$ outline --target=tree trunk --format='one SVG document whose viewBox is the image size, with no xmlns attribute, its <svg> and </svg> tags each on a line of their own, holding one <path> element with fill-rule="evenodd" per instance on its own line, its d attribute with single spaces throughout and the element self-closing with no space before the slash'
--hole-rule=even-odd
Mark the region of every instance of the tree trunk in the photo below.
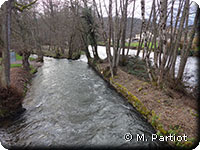
<svg viewBox="0 0 200 150">
<path fill-rule="evenodd" d="M 23 53 L 22 57 L 23 55 L 22 60 L 22 65 L 25 70 L 30 70 L 29 58 L 30 54 L 29 52 L 23 52 Z"/>
<path fill-rule="evenodd" d="M 108 47 L 106 49 L 108 60 L 110 66 L 111 76 L 113 77 L 114 76 L 113 69 L 112 60 L 111 55 L 111 51 L 110 53 L 111 49 L 111 45 L 112 31 L 112 0 L 109 0 L 109 22 L 108 20 L 109 24 L 109 32 L 108 39 L 108 43 L 106 47 Z"/>
<path fill-rule="evenodd" d="M 69 45 L 68 58 L 68 59 L 72 59 L 73 45 L 73 41 L 74 35 L 72 35 L 70 36 Z"/>
<path fill-rule="evenodd" d="M 91 62 L 91 57 L 89 52 L 87 40 L 87 36 L 86 35 L 85 36 L 83 32 L 81 35 L 81 37 L 84 49 L 84 51 L 88 60 L 88 64 L 92 63 Z"/>
<path fill-rule="evenodd" d="M 141 0 L 141 9 L 142 23 L 142 27 L 144 34 L 144 38 L 143 36 L 144 40 L 144 44 L 143 57 L 145 59 L 147 70 L 148 75 L 151 82 L 154 80 L 150 67 L 149 58 L 148 54 L 145 58 L 144 55 L 146 53 L 147 49 L 147 34 L 146 30 L 145 15 L 145 1 L 143 0 Z"/>
<path fill-rule="evenodd" d="M 4 88 L 8 88 L 10 85 L 10 44 L 11 24 L 11 10 L 12 0 L 8 0 L 10 1 L 6 1 L 2 6 L 3 8 L 3 12 L 6 14 L 3 17 L 3 21 L 4 23 L 2 25 L 2 38 L 3 42 L 2 57 L 2 67 L 1 82 L 1 86 Z"/>
<path fill-rule="evenodd" d="M 85 53 L 88 60 L 88 64 L 91 64 L 91 57 L 89 51 L 88 46 L 85 45 L 84 48 Z"/>
<path fill-rule="evenodd" d="M 134 14 L 135 10 L 135 6 L 136 0 L 134 0 L 133 8 L 132 11 L 131 24 L 131 29 L 129 39 L 128 45 L 127 54 L 126 55 L 128 56 L 129 51 L 132 40 L 133 28 Z"/>
<path fill-rule="evenodd" d="M 98 53 L 98 49 L 97 42 L 94 46 L 95 58 L 97 61 L 100 60 Z"/>
<path fill-rule="evenodd" d="M 167 49 L 166 45 L 167 47 L 166 33 L 166 29 L 167 13 L 167 7 L 168 1 L 166 0 L 162 0 L 160 1 L 161 9 L 161 17 L 160 32 L 160 41 L 162 41 L 162 49 L 159 51 L 163 51 L 163 55 L 162 59 L 161 64 L 159 67 L 159 73 L 158 80 L 157 82 L 159 86 L 160 82 L 161 84 L 164 76 L 164 70 L 167 58 Z"/>
<path fill-rule="evenodd" d="M 44 61 L 43 56 L 43 54 L 41 46 L 42 45 L 41 42 L 42 44 L 41 39 L 39 36 L 39 27 L 38 20 L 36 16 L 36 12 L 35 8 L 33 14 L 34 22 L 36 27 L 33 31 L 33 36 L 34 34 L 33 38 L 34 36 L 35 45 L 37 49 L 36 53 L 37 53 L 38 56 L 37 61 L 39 62 L 43 62 Z"/>
<path fill-rule="evenodd" d="M 125 4 L 122 5 L 124 5 L 123 8 L 124 6 L 123 10 L 123 14 L 122 18 L 123 17 L 122 21 L 123 21 L 122 36 L 121 45 L 122 43 L 122 65 L 125 65 L 125 60 L 126 62 L 125 58 L 126 60 L 125 53 L 125 44 L 126 36 L 127 22 L 127 14 L 128 0 L 125 0 Z"/>
<path fill-rule="evenodd" d="M 195 31 L 197 27 L 198 20 L 200 15 L 200 8 L 198 7 L 197 6 L 197 10 L 195 19 L 191 33 L 191 35 L 189 39 L 190 39 L 188 43 L 187 44 L 187 48 L 185 52 L 182 56 L 181 59 L 178 73 L 177 78 L 177 80 L 180 80 L 178 81 L 182 80 L 184 69 L 186 64 L 190 49 L 191 49 L 193 38 L 194 40 Z M 189 7 L 189 2 L 188 5 Z"/>
<path fill-rule="evenodd" d="M 186 0 L 185 3 L 183 10 L 181 19 L 179 25 L 179 30 L 178 34 L 176 38 L 176 42 L 174 44 L 173 54 L 170 66 L 170 75 L 173 80 L 175 77 L 175 67 L 177 56 L 179 45 L 180 39 L 181 41 L 182 32 L 184 27 L 185 17 L 187 13 L 187 6 L 188 0 Z"/>
<path fill-rule="evenodd" d="M 44 61 L 43 56 L 43 52 L 42 54 L 41 46 L 39 49 L 41 50 L 38 50 L 38 57 L 37 61 L 39 62 L 43 62 Z"/>
</svg>

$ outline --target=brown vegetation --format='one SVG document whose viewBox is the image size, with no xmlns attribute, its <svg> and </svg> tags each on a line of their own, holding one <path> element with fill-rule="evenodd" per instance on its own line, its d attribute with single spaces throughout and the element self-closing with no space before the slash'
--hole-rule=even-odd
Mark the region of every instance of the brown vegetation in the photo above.
<svg viewBox="0 0 200 150">
<path fill-rule="evenodd" d="M 148 82 L 146 82 L 124 71 L 123 67 L 119 67 L 117 76 L 112 77 L 112 82 L 109 79 L 108 71 L 109 65 L 107 62 L 102 64 L 98 64 L 98 70 L 104 77 L 106 76 L 107 80 L 116 84 L 123 87 L 127 89 L 128 93 L 133 93 L 136 98 L 140 100 L 142 105 L 150 112 L 155 112 L 158 122 L 158 126 L 163 126 L 162 132 L 167 132 L 174 129 L 174 127 L 179 127 L 179 131 L 173 131 L 178 132 L 177 134 L 181 135 L 185 134 L 188 138 L 188 142 L 185 144 L 193 144 L 194 140 L 198 138 L 198 124 L 197 120 L 199 115 L 198 114 L 198 107 L 197 100 L 188 96 L 168 88 L 167 87 L 161 90 L 158 86 L 154 86 Z M 152 117 L 147 117 L 148 121 L 155 127 L 152 123 Z M 131 103 L 126 94 L 124 95 L 122 91 L 119 90 L 120 93 L 126 97 L 129 101 Z M 145 112 L 141 109 L 141 114 L 145 116 Z M 155 128 L 157 131 L 159 129 Z"/>
<path fill-rule="evenodd" d="M 0 86 L 0 101 L 1 99 L 0 108 L 0 119 L 8 117 L 15 115 L 20 111 L 23 110 L 22 107 L 22 101 L 24 96 L 27 83 L 29 82 L 31 78 L 31 74 L 21 68 L 12 68 L 11 71 L 11 86 L 8 88 L 7 89 L 3 88 Z"/>
</svg>

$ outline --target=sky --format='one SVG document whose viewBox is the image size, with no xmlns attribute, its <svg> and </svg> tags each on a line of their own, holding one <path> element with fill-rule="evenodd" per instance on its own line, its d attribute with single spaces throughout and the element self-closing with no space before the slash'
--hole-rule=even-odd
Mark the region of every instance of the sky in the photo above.
<svg viewBox="0 0 200 150">
<path fill-rule="evenodd" d="M 199 6 L 200 2 L 199 0 L 192 0 L 195 2 L 196 2 Z M 0 0 L 0 5 L 2 5 L 5 1 L 6 0 Z"/>
<path fill-rule="evenodd" d="M 135 12 L 135 17 L 138 17 L 139 18 L 141 14 L 141 9 L 140 11 L 141 7 L 140 4 L 140 0 L 137 0 L 136 3 L 136 12 L 135 10 L 136 14 Z M 145 5 L 146 9 L 151 9 L 151 6 L 152 0 L 145 0 L 146 6 Z M 192 0 L 195 2 L 199 5 L 200 4 L 200 0 Z M 0 6 L 6 1 L 4 0 L 0 0 Z M 105 0 L 106 4 L 107 6 L 109 2 L 108 0 Z M 37 0 L 39 1 L 41 0 Z M 100 0 L 102 1 L 104 0 Z M 147 13 L 146 15 L 148 15 Z"/>
<path fill-rule="evenodd" d="M 145 0 L 145 18 L 148 18 L 149 14 L 151 10 L 152 4 L 152 0 Z M 136 0 L 135 11 L 135 15 L 134 13 L 135 18 L 141 18 L 141 7 L 140 0 Z M 104 13 L 103 15 L 106 17 L 107 16 L 108 16 L 105 10 L 106 10 L 104 6 L 106 5 L 108 11 L 109 0 L 100 0 L 101 1 L 102 9 Z M 129 14 L 128 12 L 130 18 L 131 16 L 133 4 L 133 1 L 132 4 L 131 3 L 128 7 Z M 113 4 L 113 13 L 115 13 L 115 4 Z M 176 0 L 175 3 L 176 4 L 175 7 L 178 7 L 178 0 Z M 194 9 L 196 4 L 195 5 L 194 1 L 192 5 L 193 7 Z M 193 0 L 196 1 L 198 3 L 200 3 L 200 0 Z M 98 0 L 95 1 L 99 4 L 99 0 Z M 115 3 L 115 0 L 113 0 L 113 3 Z M 170 6 L 167 7 L 170 8 Z M 119 1 L 118 4 L 119 6 Z M 168 1 L 169 3 L 169 0 Z"/>
<path fill-rule="evenodd" d="M 135 14 L 135 18 L 141 18 L 141 11 L 140 0 L 136 0 L 136 2 L 135 9 L 136 7 Z M 150 12 L 152 1 L 153 0 L 145 0 L 145 8 L 146 14 L 145 14 L 147 18 L 148 16 L 147 12 Z M 103 8 L 104 2 L 105 1 L 105 2 L 108 7 L 109 1 L 109 0 L 100 0 Z M 195 2 L 199 5 L 200 4 L 200 0 L 192 0 Z M 0 0 L 0 6 L 6 1 L 4 0 Z M 131 4 L 129 7 L 129 14 L 131 14 L 131 10 L 132 6 Z M 102 10 L 105 12 L 105 9 Z M 106 16 L 106 12 L 104 15 Z M 98 3 L 99 0 L 97 0 Z M 37 0 L 40 1 L 42 0 Z"/>
</svg>

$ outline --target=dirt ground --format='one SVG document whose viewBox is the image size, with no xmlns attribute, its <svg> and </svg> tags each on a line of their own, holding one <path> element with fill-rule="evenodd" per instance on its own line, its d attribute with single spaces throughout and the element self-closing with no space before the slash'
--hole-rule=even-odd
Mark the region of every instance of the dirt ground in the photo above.
<svg viewBox="0 0 200 150">
<path fill-rule="evenodd" d="M 32 77 L 32 74 L 28 71 L 25 70 L 21 67 L 17 67 L 15 68 L 11 68 L 10 71 L 10 87 L 7 89 L 5 89 L 0 86 L 0 101 L 1 99 L 0 108 L 0 120 L 9 116 L 13 114 L 20 109 L 21 109 L 21 105 L 26 91 L 28 83 L 29 84 Z M 34 61 L 30 63 L 36 68 L 37 68 L 43 64 L 39 63 L 38 63 Z M 22 61 L 18 61 L 14 63 L 20 64 L 21 62 Z M 1 112 L 3 111 L 7 112 L 5 113 Z M 10 113 L 7 113 L 8 112 Z"/>
<path fill-rule="evenodd" d="M 24 92 L 25 84 L 27 84 L 30 80 L 32 75 L 27 71 L 26 71 L 21 67 L 17 67 L 15 68 L 11 68 L 10 71 L 10 75 L 11 87 L 16 89 L 18 92 L 22 93 Z M 43 64 L 39 62 L 31 61 L 30 64 L 31 65 L 35 67 L 36 68 L 40 67 Z M 21 61 L 17 61 L 15 62 L 11 63 L 13 64 L 20 64 L 23 62 Z"/>
<path fill-rule="evenodd" d="M 186 96 L 182 94 L 169 89 L 165 90 L 162 90 L 157 87 L 150 84 L 150 83 L 139 80 L 138 78 L 125 72 L 119 67 L 117 76 L 113 78 L 113 81 L 118 83 L 123 86 L 140 100 L 148 110 L 154 110 L 155 112 L 159 117 L 159 122 L 161 122 L 165 130 L 169 130 L 173 127 L 175 127 L 179 126 L 181 130 L 180 135 L 181 135 L 185 134 L 189 139 L 191 138 L 195 138 L 196 139 L 198 135 L 198 106 L 197 99 L 194 99 L 188 96 Z M 103 64 L 99 64 L 100 68 L 100 70 L 103 70 L 109 65 L 104 63 Z"/>
</svg>

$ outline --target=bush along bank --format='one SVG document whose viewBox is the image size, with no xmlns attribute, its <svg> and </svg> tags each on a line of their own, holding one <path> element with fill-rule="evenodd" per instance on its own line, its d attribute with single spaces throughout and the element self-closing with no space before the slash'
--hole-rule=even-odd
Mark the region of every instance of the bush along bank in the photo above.
<svg viewBox="0 0 200 150">
<path fill-rule="evenodd" d="M 10 87 L 6 89 L 0 86 L 0 121 L 6 120 L 12 118 L 14 118 L 18 116 L 24 112 L 25 110 L 22 106 L 23 99 L 25 96 L 28 89 L 28 87 L 31 83 L 31 80 L 33 76 L 37 71 L 37 66 L 33 66 L 35 65 L 31 66 L 29 71 L 27 71 L 20 67 L 12 68 L 11 69 L 10 73 L 11 83 Z"/>
<path fill-rule="evenodd" d="M 190 137 L 186 138 L 187 136 L 184 134 L 183 133 L 181 126 L 177 125 L 170 125 L 170 127 L 166 127 L 162 122 L 160 114 L 158 115 L 154 109 L 149 109 L 143 101 L 142 101 L 131 92 L 124 86 L 117 81 L 117 76 L 113 78 L 110 77 L 110 75 L 108 67 L 105 67 L 104 64 L 93 64 L 92 67 L 98 74 L 99 75 L 121 95 L 127 99 L 129 103 L 131 103 L 133 107 L 134 107 L 142 114 L 144 118 L 146 118 L 149 123 L 153 126 L 157 133 L 158 139 L 159 137 L 161 141 L 163 140 L 168 142 L 169 144 L 175 148 L 190 148 L 196 145 L 198 141 L 193 138 Z M 138 88 L 138 91 L 142 90 L 142 88 Z M 169 137 L 172 136 L 171 138 Z"/>
</svg>

